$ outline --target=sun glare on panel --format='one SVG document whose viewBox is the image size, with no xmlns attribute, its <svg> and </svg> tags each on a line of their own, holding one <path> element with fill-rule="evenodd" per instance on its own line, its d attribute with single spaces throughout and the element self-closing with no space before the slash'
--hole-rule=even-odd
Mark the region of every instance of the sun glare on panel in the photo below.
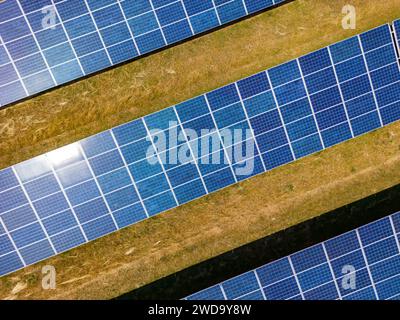
<svg viewBox="0 0 400 320">
<path fill-rule="evenodd" d="M 82 157 L 78 143 L 74 143 L 65 147 L 63 147 L 54 151 L 47 153 L 47 157 L 48 159 L 55 168 L 63 166 L 76 161 Z"/>
</svg>

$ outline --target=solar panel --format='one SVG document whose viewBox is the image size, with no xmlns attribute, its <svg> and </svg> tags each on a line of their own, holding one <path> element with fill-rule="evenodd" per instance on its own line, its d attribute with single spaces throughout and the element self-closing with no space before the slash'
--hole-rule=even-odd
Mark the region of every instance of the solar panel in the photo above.
<svg viewBox="0 0 400 320">
<path fill-rule="evenodd" d="M 264 9 L 277 5 L 285 0 L 104 0 L 6 0 L 0 2 L 0 107 L 24 98 L 104 69 L 191 37 Z"/>
<path fill-rule="evenodd" d="M 377 28 L 296 59 L 184 102 L 0 171 L 0 275 L 6 274 L 80 245 L 243 180 L 314 153 L 378 128 L 400 119 L 400 74 L 390 26 L 384 25 Z"/>
<path fill-rule="evenodd" d="M 267 264 L 194 294 L 184 299 L 191 300 L 338 300 L 400 300 L 400 247 L 399 243 L 400 223 L 400 212 L 389 216 L 288 256 Z"/>
<path fill-rule="evenodd" d="M 400 51 L 400 20 L 395 20 L 393 24 L 395 32 L 395 38 L 398 50 Z"/>
</svg>

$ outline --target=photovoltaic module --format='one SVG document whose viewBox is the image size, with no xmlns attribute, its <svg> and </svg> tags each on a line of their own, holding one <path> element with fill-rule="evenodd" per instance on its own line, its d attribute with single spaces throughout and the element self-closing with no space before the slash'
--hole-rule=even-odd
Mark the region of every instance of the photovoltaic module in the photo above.
<svg viewBox="0 0 400 320">
<path fill-rule="evenodd" d="M 400 300 L 400 247 L 399 243 L 400 223 L 400 212 L 392 215 L 316 245 L 250 271 L 187 297 L 186 300 L 339 300 Z"/>
<path fill-rule="evenodd" d="M 88 242 L 152 216 L 274 168 L 286 164 L 334 145 L 382 127 L 400 118 L 400 74 L 397 53 L 391 25 L 387 24 L 205 94 L 184 102 L 0 171 L 0 275 L 4 275 Z M 177 145 L 169 145 L 162 151 L 157 146 L 158 133 L 164 133 L 168 137 L 173 130 L 186 138 Z M 243 141 L 236 144 L 224 138 L 225 129 L 252 132 Z M 232 149 L 249 142 L 254 148 L 252 155 L 239 159 L 232 157 Z M 204 155 L 195 143 L 209 136 L 217 145 L 212 152 Z M 178 150 L 186 150 L 189 154 L 187 161 L 180 163 L 165 163 L 164 158 L 169 158 Z M 204 161 L 216 155 L 225 161 L 216 162 Z M 197 139 L 188 139 L 189 132 L 197 134 Z M 243 172 L 243 167 L 252 167 L 251 171 Z M 210 129 L 206 136 L 202 129 Z"/>
<path fill-rule="evenodd" d="M 261 10 L 275 6 L 285 0 L 102 0 L 0 0 L 0 107 L 46 90 L 143 55 L 218 27 Z"/>
</svg>

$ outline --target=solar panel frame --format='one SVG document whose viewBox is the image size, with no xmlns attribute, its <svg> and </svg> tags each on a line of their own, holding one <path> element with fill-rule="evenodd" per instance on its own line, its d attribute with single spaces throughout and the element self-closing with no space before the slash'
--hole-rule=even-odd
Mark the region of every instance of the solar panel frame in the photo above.
<svg viewBox="0 0 400 320">
<path fill-rule="evenodd" d="M 400 71 L 390 28 L 388 24 L 314 52 L 179 104 L 98 134 L 73 144 L 0 171 L 0 214 L 1 228 L 7 237 L 2 237 L 8 248 L 12 245 L 14 251 L 0 254 L 0 258 L 9 260 L 8 266 L 4 261 L 0 274 L 6 274 L 82 244 L 233 184 L 381 127 L 400 118 L 400 113 L 390 107 L 399 103 L 400 97 L 392 89 L 399 85 Z M 229 157 L 231 146 L 221 138 L 221 129 L 226 128 L 252 128 L 252 134 L 248 139 L 256 145 L 255 156 L 241 160 L 243 164 L 254 159 L 254 171 L 241 177 L 235 173 L 241 162 Z M 189 163 L 176 165 L 164 164 L 160 159 L 179 147 L 156 152 L 153 129 L 167 130 L 170 120 L 175 121 L 176 130 L 185 133 L 186 138 L 182 145 L 187 147 L 191 154 Z M 219 154 L 227 160 L 222 164 L 205 165 L 195 154 L 192 142 L 188 142 L 186 129 L 218 128 L 213 134 L 220 147 L 211 154 Z M 350 77 L 337 66 L 355 60 L 363 66 L 356 77 Z M 155 155 L 158 165 L 148 167 L 148 147 Z M 369 97 L 369 110 L 360 109 L 365 97 Z M 361 96 L 361 103 L 352 105 Z M 349 82 L 355 82 L 352 86 L 346 87 Z M 361 92 L 354 94 L 353 87 Z M 331 132 L 332 128 L 341 130 Z"/>
<path fill-rule="evenodd" d="M 400 18 L 399 20 L 395 20 L 392 25 L 393 25 L 393 32 L 395 40 L 395 41 L 397 48 L 397 52 L 400 59 Z"/>
<path fill-rule="evenodd" d="M 399 242 L 400 224 L 400 212 L 396 213 L 355 229 L 254 269 L 188 296 L 183 300 L 347 300 L 395 300 L 400 298 L 400 246 Z M 351 274 L 355 274 L 355 287 L 345 286 Z M 361 287 L 357 286 L 361 281 Z"/>
<path fill-rule="evenodd" d="M 258 12 L 281 4 L 286 0 L 233 0 L 223 1 L 207 0 L 200 5 L 194 0 L 170 0 L 166 1 L 150 0 L 109 0 L 105 1 L 79 0 L 51 0 L 37 1 L 33 4 L 24 0 L 8 0 L 0 3 L 0 55 L 0 68 L 6 69 L 0 79 L 0 108 L 23 99 L 120 64 L 199 35 Z"/>
</svg>

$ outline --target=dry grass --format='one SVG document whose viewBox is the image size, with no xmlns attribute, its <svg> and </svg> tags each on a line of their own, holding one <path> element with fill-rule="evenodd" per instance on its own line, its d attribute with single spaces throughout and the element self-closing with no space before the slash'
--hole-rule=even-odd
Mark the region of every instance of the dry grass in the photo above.
<svg viewBox="0 0 400 320">
<path fill-rule="evenodd" d="M 46 261 L 58 270 L 58 290 L 45 291 L 40 288 L 40 273 L 41 263 L 0 279 L 0 298 L 109 298 L 145 284 L 248 242 L 252 241 L 388 187 L 400 182 L 399 165 L 400 123 L 388 127 L 245 182 L 138 224 L 92 243 Z M 36 98 L 0 112 L 0 126 L 1 142 L 0 167 L 4 167 L 151 112 L 155 111 L 334 42 L 390 21 L 400 16 L 400 0 L 379 1 L 373 0 L 344 1 L 340 0 L 298 0 L 287 5 L 190 42 Z M 346 2 L 356 5 L 358 16 L 357 30 L 341 29 L 341 8 Z M 27 287 L 17 294 L 11 294 L 12 288 L 26 283 Z"/>
</svg>

